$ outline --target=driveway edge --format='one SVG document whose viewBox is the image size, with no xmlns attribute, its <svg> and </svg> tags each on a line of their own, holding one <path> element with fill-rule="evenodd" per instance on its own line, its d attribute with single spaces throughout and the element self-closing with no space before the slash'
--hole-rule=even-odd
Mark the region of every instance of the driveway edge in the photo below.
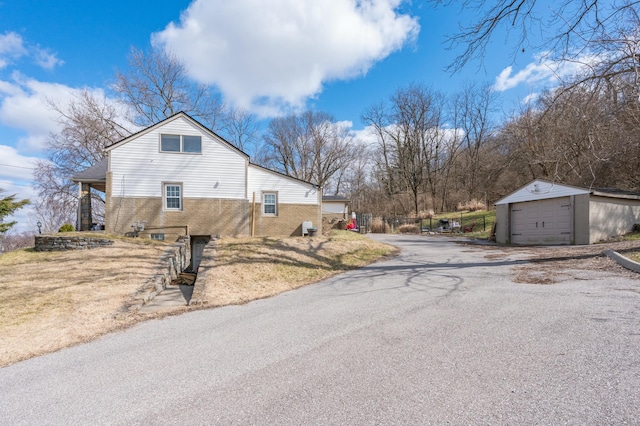
<svg viewBox="0 0 640 426">
<path fill-rule="evenodd" d="M 635 272 L 640 273 L 640 263 L 639 263 L 627 258 L 624 256 L 613 250 L 609 249 L 603 253 L 612 259 L 622 266 L 626 268 Z"/>
</svg>

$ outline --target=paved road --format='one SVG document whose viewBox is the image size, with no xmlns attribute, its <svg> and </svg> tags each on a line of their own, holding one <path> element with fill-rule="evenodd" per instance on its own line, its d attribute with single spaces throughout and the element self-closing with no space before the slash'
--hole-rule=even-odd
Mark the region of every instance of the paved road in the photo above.
<svg viewBox="0 0 640 426">
<path fill-rule="evenodd" d="M 485 249 L 461 245 L 439 238 L 399 236 L 376 236 L 403 248 L 399 257 L 286 294 L 244 305 L 197 312 L 147 323 L 90 343 L 0 369 L 0 424 L 483 424 L 638 424 L 640 420 L 640 281 L 617 273 L 593 272 L 588 280 L 581 279 L 552 285 L 513 284 L 511 271 L 520 264 L 517 256 L 488 256 Z"/>
</svg>

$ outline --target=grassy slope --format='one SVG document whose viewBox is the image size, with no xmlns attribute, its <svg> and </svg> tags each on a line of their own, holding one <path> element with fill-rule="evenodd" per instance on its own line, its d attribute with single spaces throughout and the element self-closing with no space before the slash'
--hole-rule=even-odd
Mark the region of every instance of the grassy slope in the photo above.
<svg viewBox="0 0 640 426">
<path fill-rule="evenodd" d="M 124 327 L 149 317 L 141 314 L 125 316 L 116 315 L 131 294 L 154 273 L 159 259 L 169 245 L 146 239 L 114 238 L 116 242 L 111 246 L 93 249 L 58 252 L 35 252 L 33 248 L 0 254 L 0 274 L 4 279 L 0 284 L 0 367 L 92 339 L 120 327 Z M 393 253 L 395 249 L 349 231 L 337 231 L 327 237 L 301 238 L 222 239 L 212 276 L 218 278 L 207 301 L 208 306 L 240 303 L 277 294 L 374 261 L 383 256 Z"/>
</svg>

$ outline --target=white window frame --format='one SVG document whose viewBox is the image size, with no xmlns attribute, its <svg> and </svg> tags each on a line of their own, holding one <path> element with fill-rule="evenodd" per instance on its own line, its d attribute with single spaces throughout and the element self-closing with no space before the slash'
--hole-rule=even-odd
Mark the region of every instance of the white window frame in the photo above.
<svg viewBox="0 0 640 426">
<path fill-rule="evenodd" d="M 278 193 L 274 191 L 262 192 L 262 216 L 277 216 L 278 212 Z M 267 203 L 266 200 L 267 196 L 273 196 L 275 202 L 271 203 Z M 273 212 L 267 212 L 266 209 L 267 206 L 273 206 L 274 210 Z"/>
<path fill-rule="evenodd" d="M 165 153 L 176 153 L 183 154 L 202 155 L 202 135 L 186 135 L 166 133 L 161 133 L 159 136 L 159 148 L 160 152 Z M 179 150 L 177 151 L 163 150 L 162 140 L 163 136 L 168 136 L 179 137 L 180 143 Z M 184 141 L 185 137 L 191 137 L 200 139 L 200 151 L 184 151 Z"/>
<path fill-rule="evenodd" d="M 163 206 L 164 210 L 169 211 L 183 211 L 183 187 L 182 183 L 176 182 L 165 182 L 162 189 L 163 197 Z M 179 202 L 179 208 L 173 207 L 168 206 L 169 195 L 167 191 L 168 187 L 179 187 L 179 194 L 177 197 L 172 195 L 170 199 L 174 199 L 178 198 Z"/>
</svg>

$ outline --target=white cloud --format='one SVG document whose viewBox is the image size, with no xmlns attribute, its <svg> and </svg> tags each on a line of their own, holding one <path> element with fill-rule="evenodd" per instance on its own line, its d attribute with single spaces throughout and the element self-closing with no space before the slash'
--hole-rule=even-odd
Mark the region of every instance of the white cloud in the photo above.
<svg viewBox="0 0 640 426">
<path fill-rule="evenodd" d="M 0 81 L 0 124 L 23 131 L 27 134 L 19 142 L 19 146 L 31 152 L 37 152 L 43 149 L 46 139 L 50 133 L 58 130 L 58 124 L 56 120 L 56 115 L 49 105 L 48 99 L 64 105 L 72 99 L 76 90 L 61 84 L 42 82 L 27 77 L 15 72 L 11 81 Z"/>
<path fill-rule="evenodd" d="M 539 98 L 540 94 L 541 93 L 536 92 L 535 93 L 531 93 L 523 98 L 521 102 L 522 104 L 526 105 L 534 102 Z"/>
<path fill-rule="evenodd" d="M 594 63 L 597 58 L 592 55 L 584 55 L 573 61 L 560 61 L 552 60 L 549 56 L 549 52 L 543 52 L 534 56 L 534 61 L 530 63 L 523 69 L 513 74 L 513 66 L 508 66 L 497 76 L 493 88 L 498 91 L 502 92 L 523 84 L 532 87 L 538 87 L 540 88 L 556 86 L 561 83 L 563 79 L 577 75 L 585 70 L 589 65 Z"/>
<path fill-rule="evenodd" d="M 36 64 L 45 69 L 49 70 L 53 69 L 56 65 L 61 65 L 65 62 L 57 58 L 56 54 L 48 52 L 47 50 L 36 48 L 34 52 L 34 57 Z"/>
<path fill-rule="evenodd" d="M 0 179 L 9 179 L 23 181 L 31 181 L 36 161 L 41 160 L 40 158 L 21 155 L 16 149 L 7 145 L 0 145 Z"/>
<path fill-rule="evenodd" d="M 39 66 L 48 70 L 52 69 L 58 65 L 62 65 L 64 62 L 58 58 L 56 54 L 51 52 L 36 45 L 31 45 L 25 42 L 21 36 L 14 32 L 6 32 L 0 35 L 0 69 L 4 68 L 15 61 L 23 57 L 31 57 L 34 62 Z"/>
<path fill-rule="evenodd" d="M 403 0 L 323 0 L 274 0 L 267 2 L 260 0 L 195 0 L 183 14 L 178 24 L 171 23 L 162 31 L 153 35 L 153 42 L 176 54 L 184 61 L 191 76 L 199 82 L 216 85 L 230 103 L 264 115 L 276 114 L 283 109 L 302 106 L 306 99 L 320 93 L 324 82 L 352 78 L 363 75 L 376 63 L 415 39 L 419 31 L 418 19 L 395 11 Z"/>
<path fill-rule="evenodd" d="M 8 65 L 11 61 L 27 54 L 27 51 L 23 43 L 22 37 L 18 34 L 14 32 L 7 32 L 4 34 L 0 34 L 0 69 L 1 69 Z"/>
<path fill-rule="evenodd" d="M 64 108 L 73 100 L 77 98 L 83 90 L 89 90 L 98 98 L 104 98 L 104 90 L 95 88 L 91 89 L 73 88 L 62 84 L 38 81 L 14 71 L 11 80 L 7 81 L 0 80 L 0 125 L 16 129 L 25 133 L 16 145 L 20 148 L 32 153 L 43 151 L 47 139 L 50 133 L 59 131 L 58 113 L 51 108 L 50 101 Z M 106 102 L 118 103 L 114 100 L 106 99 Z"/>
</svg>

